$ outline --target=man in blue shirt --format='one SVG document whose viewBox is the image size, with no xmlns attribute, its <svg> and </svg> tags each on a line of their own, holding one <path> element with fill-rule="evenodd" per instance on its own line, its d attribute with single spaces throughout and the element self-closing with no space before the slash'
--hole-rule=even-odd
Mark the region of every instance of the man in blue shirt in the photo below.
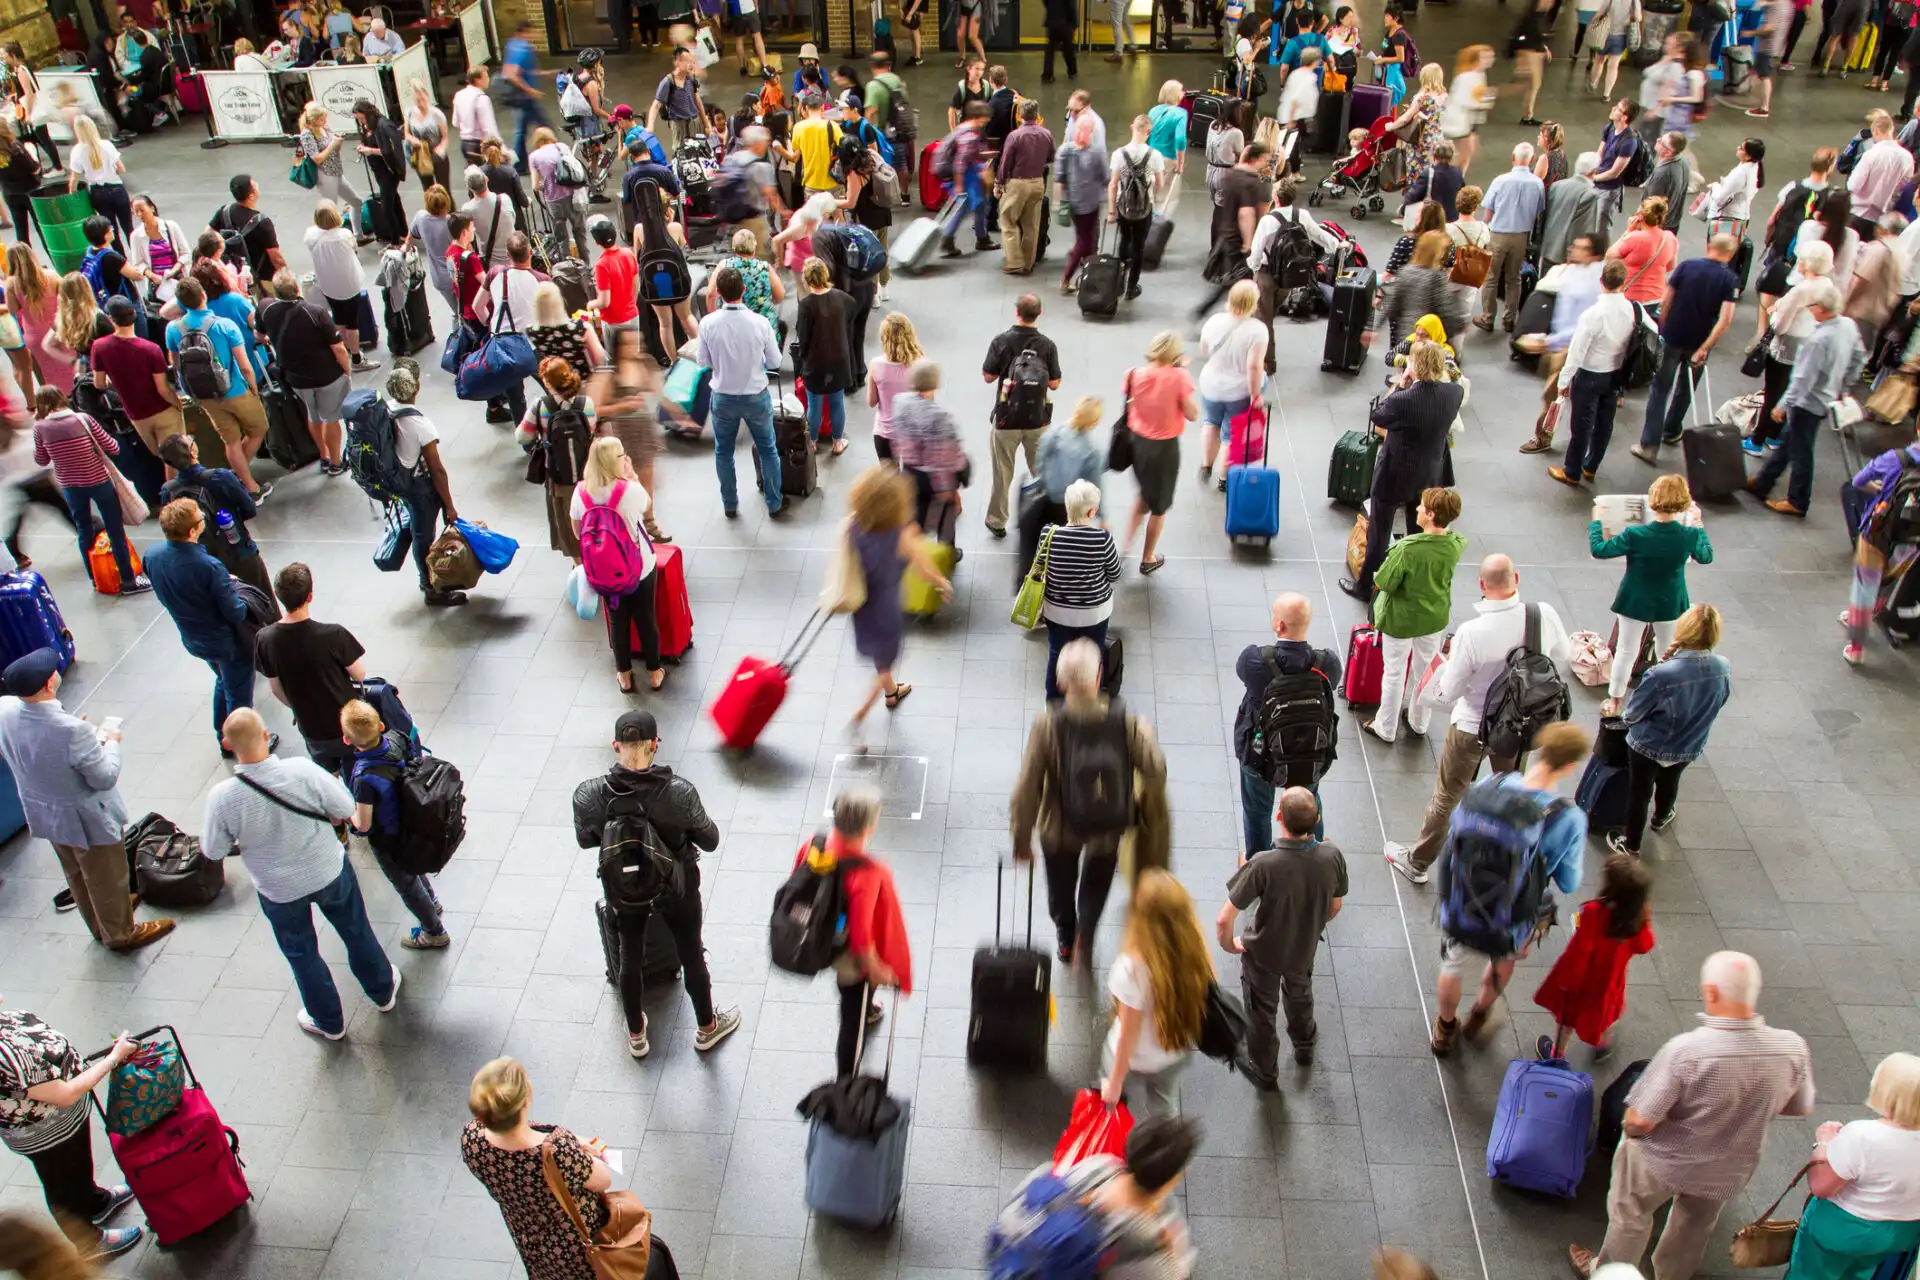
<svg viewBox="0 0 1920 1280">
<path fill-rule="evenodd" d="M 271 494 L 271 486 L 261 486 L 251 476 L 250 461 L 262 445 L 268 425 L 258 391 L 251 359 L 245 358 L 249 339 L 237 324 L 208 310 L 204 287 L 191 275 L 179 283 L 176 298 L 184 313 L 168 325 L 164 346 L 174 358 L 177 386 L 184 397 L 194 402 L 187 412 L 203 412 L 222 442 L 228 465 L 257 503 Z M 187 333 L 204 334 L 215 364 L 224 371 L 225 391 L 212 383 L 197 381 L 202 367 L 196 359 L 182 360 L 183 339 Z M 217 379 L 218 371 L 206 367 L 204 376 Z M 200 344 L 197 336 L 189 351 L 196 353 Z"/>
<path fill-rule="evenodd" d="M 779 369 L 781 354 L 773 328 L 763 316 L 743 306 L 744 282 L 737 269 L 722 266 L 715 274 L 715 289 L 723 305 L 706 317 L 701 330 L 701 353 L 712 370 L 710 419 L 715 441 L 715 458 L 725 516 L 736 519 L 738 503 L 734 455 L 738 431 L 743 424 L 748 429 L 757 457 L 763 496 L 770 516 L 778 516 L 784 509 L 781 482 L 782 467 L 774 435 L 771 400 L 768 391 L 768 372 Z"/>
<path fill-rule="evenodd" d="M 179 498 L 192 499 L 200 508 L 204 527 L 202 544 L 228 572 L 271 596 L 273 582 L 245 522 L 258 515 L 257 503 L 230 469 L 201 466 L 196 443 L 186 434 L 174 434 L 161 442 L 160 457 L 176 474 L 161 489 L 163 504 Z M 221 515 L 228 517 L 227 523 L 221 523 Z"/>
<path fill-rule="evenodd" d="M 1660 309 L 1662 356 L 1651 385 L 1640 440 L 1629 452 L 1649 464 L 1657 464 L 1659 445 L 1679 445 L 1686 417 L 1710 352 L 1732 322 L 1740 284 L 1729 265 L 1737 249 L 1733 236 L 1723 233 L 1710 237 L 1705 257 L 1685 261 L 1669 274 Z"/>
<path fill-rule="evenodd" d="M 1545 186 L 1530 168 L 1535 155 L 1533 145 L 1524 142 L 1514 146 L 1511 169 L 1488 185 L 1481 206 L 1491 233 L 1491 259 L 1481 293 L 1480 312 L 1472 322 L 1483 330 L 1492 331 L 1494 306 L 1503 292 L 1505 297 L 1504 329 L 1512 333 L 1521 305 L 1521 270 L 1527 259 L 1529 238 L 1545 203 Z"/>
<path fill-rule="evenodd" d="M 542 94 L 535 84 L 538 74 L 538 60 L 531 41 L 532 25 L 523 20 L 516 24 L 504 47 L 501 71 L 504 105 L 518 109 L 519 114 L 513 143 L 515 169 L 524 176 L 529 173 L 527 139 L 532 125 L 547 125 L 538 102 Z"/>
<path fill-rule="evenodd" d="M 149 547 L 145 554 L 146 570 L 156 596 L 175 623 L 187 653 L 206 662 L 214 672 L 213 723 L 218 740 L 228 716 L 235 710 L 251 707 L 254 679 L 252 653 L 241 644 L 237 630 L 248 614 L 226 569 L 199 544 L 204 523 L 198 503 L 182 497 L 163 506 L 158 519 L 166 541 Z M 271 735 L 268 751 L 278 744 L 278 735 Z M 223 741 L 222 757 L 233 758 Z"/>
<path fill-rule="evenodd" d="M 670 199 L 679 199 L 683 189 L 671 166 L 651 157 L 646 143 L 659 144 L 649 135 L 636 139 L 630 132 L 627 147 L 627 167 L 622 180 L 621 213 L 626 229 L 629 233 L 638 220 L 638 208 L 635 193 L 641 181 L 652 181 L 657 188 L 661 198 L 663 216 L 669 221 L 675 220 Z"/>
<path fill-rule="evenodd" d="M 1639 105 L 1628 99 L 1622 99 L 1614 104 L 1609 116 L 1609 123 L 1603 131 L 1599 163 L 1593 177 L 1601 199 L 1599 235 L 1604 243 L 1611 243 L 1611 225 L 1613 217 L 1620 209 L 1623 196 L 1624 176 L 1640 148 L 1645 145 L 1633 126 L 1640 113 Z"/>
<path fill-rule="evenodd" d="M 415 751 L 403 734 L 388 731 L 375 708 L 361 699 L 348 701 L 339 713 L 343 737 L 354 753 L 348 776 L 355 804 L 352 829 L 366 838 L 380 869 L 419 922 L 401 942 L 401 947 L 414 950 L 445 949 L 450 943 L 439 901 L 427 876 L 407 872 L 398 865 L 397 857 L 402 837 L 400 787 L 400 772 Z"/>
<path fill-rule="evenodd" d="M 1577 725 L 1563 721 L 1543 726 L 1534 736 L 1531 762 L 1523 774 L 1499 774 L 1477 782 L 1455 812 L 1446 855 L 1451 859 L 1462 816 L 1471 806 L 1474 793 L 1489 787 L 1528 791 L 1544 813 L 1544 823 L 1532 856 L 1542 859 L 1548 884 L 1541 903 L 1545 905 L 1553 888 L 1570 895 L 1579 887 L 1588 822 L 1584 812 L 1558 794 L 1558 788 L 1586 761 L 1591 745 L 1588 733 Z M 1512 920 L 1512 948 L 1504 955 L 1488 955 L 1478 994 L 1463 1023 L 1456 1018 L 1468 959 L 1479 952 L 1448 932 L 1448 908 L 1442 901 L 1441 969 L 1436 991 L 1437 1014 L 1430 1045 L 1435 1056 L 1447 1057 L 1462 1034 L 1475 1041 L 1484 1029 L 1493 1006 L 1508 983 L 1516 961 L 1528 952 L 1537 928 L 1537 919 Z"/>
</svg>

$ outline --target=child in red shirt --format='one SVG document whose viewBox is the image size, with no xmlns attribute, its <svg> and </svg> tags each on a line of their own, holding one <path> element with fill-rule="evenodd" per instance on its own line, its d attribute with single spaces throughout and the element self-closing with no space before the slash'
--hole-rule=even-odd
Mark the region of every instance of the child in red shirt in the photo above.
<svg viewBox="0 0 1920 1280">
<path fill-rule="evenodd" d="M 1538 1037 L 1536 1048 L 1540 1059 L 1563 1058 L 1570 1032 L 1595 1048 L 1594 1061 L 1603 1060 L 1611 1050 L 1610 1031 L 1623 1012 L 1627 968 L 1632 957 L 1652 951 L 1656 941 L 1650 926 L 1650 873 L 1637 857 L 1615 853 L 1604 862 L 1600 894 L 1580 908 L 1571 940 L 1534 997 L 1536 1004 L 1556 1016 L 1556 1035 Z"/>
</svg>

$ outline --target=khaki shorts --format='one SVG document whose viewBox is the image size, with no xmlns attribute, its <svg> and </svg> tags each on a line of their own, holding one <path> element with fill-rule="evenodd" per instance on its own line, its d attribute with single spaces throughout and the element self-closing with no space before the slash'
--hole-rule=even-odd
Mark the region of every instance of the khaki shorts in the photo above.
<svg viewBox="0 0 1920 1280">
<path fill-rule="evenodd" d="M 186 429 L 180 408 L 170 405 L 157 414 L 146 418 L 134 419 L 133 424 L 138 435 L 148 449 L 157 456 L 160 444 L 170 436 L 184 433 Z"/>
<path fill-rule="evenodd" d="M 197 402 L 224 444 L 238 443 L 243 439 L 258 439 L 264 437 L 268 428 L 263 406 L 257 395 L 249 390 L 217 400 L 201 400 Z"/>
</svg>

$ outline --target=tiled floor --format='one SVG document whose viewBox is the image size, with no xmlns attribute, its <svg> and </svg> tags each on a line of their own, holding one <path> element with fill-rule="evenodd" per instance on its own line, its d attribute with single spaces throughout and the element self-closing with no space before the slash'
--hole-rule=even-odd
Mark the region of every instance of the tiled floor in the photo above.
<svg viewBox="0 0 1920 1280">
<path fill-rule="evenodd" d="M 617 692 L 598 624 L 580 623 L 562 600 L 563 560 L 546 548 L 539 497 L 520 480 L 517 452 L 434 372 L 423 403 L 438 424 L 464 512 L 523 538 L 510 572 L 480 588 L 466 609 L 428 612 L 405 574 L 384 576 L 367 565 L 380 526 L 350 483 L 306 474 L 285 482 L 256 526 L 271 565 L 300 557 L 315 567 L 318 615 L 349 625 L 468 784 L 470 835 L 440 882 L 456 939 L 439 955 L 392 952 L 407 982 L 397 1011 L 382 1017 L 350 994 L 351 1037 L 331 1046 L 294 1023 L 297 1000 L 236 865 L 228 893 L 160 946 L 126 959 L 104 953 L 71 916 L 54 916 L 58 874 L 48 847 L 21 838 L 0 851 L 0 990 L 91 1047 L 120 1029 L 172 1022 L 228 1122 L 239 1131 L 256 1200 L 249 1212 L 175 1250 L 145 1248 L 112 1268 L 117 1275 L 495 1280 L 520 1274 L 497 1211 L 459 1164 L 456 1140 L 472 1069 L 513 1053 L 533 1075 L 536 1117 L 607 1138 L 691 1280 L 926 1280 L 979 1267 L 986 1223 L 1012 1182 L 1045 1156 L 1073 1091 L 1092 1077 L 1102 1000 L 1083 978 L 1062 973 L 1049 1074 L 1009 1080 L 969 1071 L 961 1055 L 970 950 L 990 933 L 993 868 L 1008 848 L 1005 800 L 1037 705 L 1045 647 L 1005 621 L 1010 596 L 1008 545 L 981 533 L 980 487 L 967 493 L 957 599 L 935 623 L 914 628 L 900 674 L 918 690 L 896 715 L 880 715 L 874 750 L 927 760 L 917 818 L 903 802 L 878 846 L 894 859 L 917 958 L 917 994 L 894 1017 L 893 1086 L 916 1100 L 905 1209 L 895 1231 L 871 1237 L 810 1219 L 800 1195 L 800 1094 L 828 1074 L 833 996 L 827 984 L 769 973 L 764 911 L 802 833 L 818 822 L 865 677 L 838 624 L 802 666 L 792 696 L 751 758 L 724 756 L 702 711 L 746 652 L 772 654 L 809 613 L 848 482 L 871 455 L 867 412 L 853 410 L 855 449 L 824 465 L 825 491 L 775 523 L 722 520 L 706 451 L 673 445 L 661 467 L 660 520 L 687 553 L 698 644 L 660 695 L 665 759 L 698 785 L 724 832 L 704 866 L 708 944 L 720 998 L 745 1012 L 742 1033 L 709 1057 L 696 1057 L 685 1000 L 659 992 L 653 1057 L 632 1063 L 621 1040 L 616 1002 L 601 980 L 591 856 L 574 848 L 570 791 L 606 763 Z M 1919 761 L 1912 661 L 1872 647 L 1854 672 L 1840 664 L 1834 614 L 1845 603 L 1847 547 L 1831 492 L 1840 470 L 1832 439 L 1822 439 L 1820 501 L 1807 523 L 1759 513 L 1750 503 L 1713 505 L 1714 564 L 1690 576 L 1727 619 L 1736 690 L 1703 763 L 1688 772 L 1675 828 L 1645 852 L 1657 871 L 1656 949 L 1633 973 L 1618 1062 L 1647 1053 L 1690 1021 L 1700 959 L 1721 946 L 1753 952 L 1766 969 L 1765 1013 L 1812 1043 L 1823 1101 L 1815 1119 L 1783 1123 L 1748 1197 L 1730 1207 L 1712 1268 L 1734 1220 L 1765 1204 L 1797 1164 L 1814 1122 L 1858 1113 L 1872 1062 L 1920 1039 L 1912 778 Z M 1526 1001 L 1548 957 L 1525 964 L 1490 1045 L 1436 1067 L 1424 1045 L 1434 963 L 1433 897 L 1393 878 L 1377 855 L 1416 826 L 1430 787 L 1432 752 L 1418 741 L 1383 749 L 1348 724 L 1343 757 L 1323 786 L 1330 836 L 1347 851 L 1353 889 L 1320 965 L 1321 1056 L 1262 1100 L 1211 1063 L 1188 1073 L 1184 1108 L 1207 1124 L 1186 1194 L 1203 1275 L 1348 1280 L 1379 1241 L 1427 1256 L 1449 1278 L 1552 1275 L 1567 1241 L 1596 1239 L 1603 1214 L 1599 1176 L 1573 1204 L 1492 1189 L 1480 1155 L 1504 1062 L 1547 1023 Z M 1171 765 L 1177 869 L 1210 915 L 1237 856 L 1228 727 L 1239 692 L 1230 662 L 1263 634 L 1268 602 L 1281 589 L 1314 601 L 1317 642 L 1339 646 L 1359 611 L 1333 590 L 1351 517 L 1322 499 L 1318 474 L 1336 436 L 1361 422 L 1381 366 L 1322 374 L 1319 326 L 1281 324 L 1283 532 L 1269 554 L 1230 549 L 1220 535 L 1221 501 L 1188 467 L 1168 530 L 1170 565 L 1152 580 L 1123 580 L 1115 620 L 1128 645 L 1125 698 L 1156 722 Z M 66 701 L 96 717 L 126 717 L 124 788 L 135 813 L 156 809 L 197 828 L 207 788 L 226 775 L 208 729 L 209 679 L 152 600 L 101 601 L 86 589 L 70 544 L 49 517 L 30 523 L 30 549 L 50 576 L 81 644 Z M 1168 264 L 1119 321 L 1088 325 L 1046 284 L 967 264 L 894 283 L 983 462 L 988 391 L 970 372 L 1021 288 L 1038 283 L 1068 372 L 1060 397 L 1108 396 L 1111 413 L 1121 370 L 1168 326 L 1190 333 L 1205 224 L 1197 156 Z M 1471 553 L 1510 552 L 1529 596 L 1603 632 L 1617 570 L 1589 560 L 1584 500 L 1517 453 L 1537 385 L 1477 334 L 1466 344 L 1475 381 L 1457 456 Z M 258 146 L 205 153 L 183 131 L 127 153 L 134 185 L 196 223 L 219 202 L 227 174 L 247 165 L 266 178 L 268 206 L 289 243 L 304 227 L 306 198 L 277 180 L 286 153 Z M 1772 183 L 1797 176 L 1793 157 L 1844 137 L 1868 99 L 1851 85 L 1787 79 L 1772 129 Z M 1204 76 L 1196 57 L 1119 72 L 1094 61 L 1086 82 L 1114 129 L 1167 75 Z M 1506 17 L 1479 0 L 1417 19 L 1428 58 L 1468 39 L 1492 38 Z M 1564 89 L 1563 62 L 1544 110 L 1578 120 L 1586 138 L 1599 106 Z M 362 875 L 370 908 L 390 942 L 405 913 L 375 874 Z M 0 1204 L 38 1204 L 28 1166 L 8 1159 Z M 1722 110 L 1703 149 L 1717 173 L 1743 119 Z M 1618 443 L 1603 472 L 1610 490 L 1650 476 Z M 911 76 L 925 119 L 938 114 L 944 71 Z M 1524 136 L 1504 104 L 1485 131 L 1489 151 Z M 1124 903 L 1115 903 L 1098 954 L 1109 961 Z M 1119 477 L 1108 488 L 1116 517 L 1134 498 Z M 1469 616 L 1474 587 L 1462 570 L 1455 615 Z M 1736 389 L 1730 360 L 1716 360 L 1721 396 Z M 1595 691 L 1581 690 L 1577 716 L 1591 722 Z M 614 83 L 644 97 L 637 68 Z"/>
</svg>

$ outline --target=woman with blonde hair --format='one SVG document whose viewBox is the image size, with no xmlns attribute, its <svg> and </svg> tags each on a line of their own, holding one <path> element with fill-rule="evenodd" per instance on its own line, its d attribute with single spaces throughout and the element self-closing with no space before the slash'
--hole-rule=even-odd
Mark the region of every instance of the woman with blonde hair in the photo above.
<svg viewBox="0 0 1920 1280">
<path fill-rule="evenodd" d="M 253 42 L 245 37 L 239 37 L 233 44 L 233 62 L 232 69 L 236 71 L 253 71 L 270 73 L 272 68 L 265 58 L 258 52 Z"/>
<path fill-rule="evenodd" d="M 773 325 L 777 336 L 784 333 L 784 325 L 779 316 L 779 305 L 785 300 L 786 290 L 772 264 L 758 255 L 759 237 L 751 228 L 741 228 L 733 233 L 729 243 L 732 254 L 718 262 L 710 274 L 707 310 L 716 312 L 724 303 L 718 293 L 718 276 L 720 267 L 731 267 L 740 275 L 743 289 L 742 304 L 760 315 Z"/>
<path fill-rule="evenodd" d="M 409 151 L 409 158 L 424 191 L 434 187 L 451 188 L 450 149 L 451 132 L 446 114 L 434 103 L 427 83 L 416 76 L 407 83 L 409 107 L 402 119 L 403 135 Z"/>
<path fill-rule="evenodd" d="M 1703 753 L 1713 723 L 1730 696 L 1730 663 L 1713 652 L 1722 636 L 1722 617 L 1711 604 L 1695 604 L 1668 625 L 1670 641 L 1662 660 L 1649 667 L 1620 714 L 1627 724 L 1629 790 L 1627 816 L 1623 829 L 1608 836 L 1608 845 L 1614 852 L 1638 855 L 1647 820 L 1649 802 L 1653 805 L 1652 829 L 1664 832 L 1675 820 L 1680 774 Z M 1630 664 L 1639 647 L 1637 639 L 1630 644 L 1624 628 L 1618 641 Z"/>
<path fill-rule="evenodd" d="M 912 366 L 925 356 L 911 320 L 903 311 L 889 312 L 881 324 L 878 335 L 880 353 L 869 361 L 866 393 L 868 405 L 875 410 L 873 437 L 876 454 L 881 461 L 892 460 L 893 402 L 897 396 L 909 390 Z"/>
<path fill-rule="evenodd" d="M 1602 715 L 1617 715 L 1628 688 L 1633 665 L 1641 650 L 1646 630 L 1652 627 L 1656 649 L 1664 650 L 1674 642 L 1675 621 L 1690 608 L 1684 573 L 1689 560 L 1712 564 L 1713 550 L 1705 530 L 1699 526 L 1685 477 L 1668 473 L 1655 479 L 1648 491 L 1649 522 L 1629 526 L 1611 538 L 1605 537 L 1597 503 L 1589 527 L 1591 554 L 1597 559 L 1626 557 L 1627 566 L 1613 603 L 1617 635 L 1607 701 L 1602 704 Z"/>
<path fill-rule="evenodd" d="M 1105 406 L 1099 397 L 1083 396 L 1075 404 L 1066 422 L 1056 421 L 1047 427 L 1040 438 L 1035 476 L 1042 488 L 1037 500 L 1024 504 L 1018 518 L 1019 548 L 1016 578 L 1024 578 L 1030 569 L 1044 527 L 1063 524 L 1069 520 L 1067 494 L 1072 485 L 1083 480 L 1099 488 L 1106 471 L 1106 451 L 1091 434 L 1101 421 Z"/>
<path fill-rule="evenodd" d="M 515 434 L 516 441 L 531 454 L 539 453 L 544 459 L 546 506 L 551 548 L 580 563 L 581 553 L 576 516 L 571 521 L 568 514 L 575 488 L 585 474 L 588 448 L 595 434 L 596 413 L 593 401 L 581 393 L 582 378 L 576 368 L 563 358 L 549 356 L 539 361 L 537 378 L 545 393 L 529 403 Z"/>
<path fill-rule="evenodd" d="M 505 196 L 511 200 L 516 216 L 516 227 L 525 228 L 532 226 L 529 197 L 520 175 L 511 162 L 505 143 L 501 138 L 489 136 L 481 142 L 479 166 L 487 177 L 489 193 Z"/>
<path fill-rule="evenodd" d="M 71 394 L 75 362 L 87 354 L 96 335 L 96 319 L 99 313 L 92 286 L 85 276 L 76 271 L 68 273 L 59 279 L 54 323 L 41 339 L 38 349 L 32 352 L 43 382 L 60 388 L 63 394 Z"/>
<path fill-rule="evenodd" d="M 84 183 L 96 212 L 110 219 L 124 240 L 132 235 L 133 223 L 131 200 L 124 183 L 125 166 L 117 147 L 101 137 L 92 118 L 82 115 L 73 124 L 75 139 L 68 161 L 68 192 L 75 192 Z"/>
<path fill-rule="evenodd" d="M 912 692 L 912 685 L 896 682 L 893 672 L 901 654 L 905 634 L 901 586 L 904 571 L 910 567 L 934 587 L 944 599 L 952 599 L 952 585 L 930 555 L 929 542 L 913 519 L 914 487 L 896 468 L 882 464 L 867 469 L 855 479 L 849 493 L 846 533 L 868 589 L 866 603 L 851 615 L 856 652 L 872 664 L 876 677 L 849 722 L 856 741 L 864 739 L 864 719 L 881 697 L 890 711 Z"/>
<path fill-rule="evenodd" d="M 1123 387 L 1128 401 L 1127 421 L 1133 440 L 1133 466 L 1140 493 L 1128 522 L 1123 553 L 1128 555 L 1144 520 L 1146 531 L 1140 564 L 1141 574 L 1152 574 L 1164 566 L 1165 556 L 1155 554 L 1166 512 L 1171 506 L 1179 469 L 1179 438 L 1186 423 L 1195 420 L 1200 412 L 1179 337 L 1171 330 L 1157 334 L 1147 349 L 1148 364 L 1128 371 Z"/>
<path fill-rule="evenodd" d="M 525 333 L 539 357 L 559 357 L 584 375 L 607 364 L 606 353 L 595 327 L 581 317 L 569 315 L 559 286 L 550 281 L 541 281 L 533 293 L 533 318 Z"/>
<path fill-rule="evenodd" d="M 1621 293 L 1630 301 L 1640 303 L 1657 319 L 1669 275 L 1678 262 L 1678 244 L 1676 234 L 1666 226 L 1673 212 L 1664 197 L 1654 196 L 1643 200 L 1635 214 L 1629 220 L 1626 232 L 1607 249 L 1605 259 L 1621 261 L 1629 271 Z"/>
<path fill-rule="evenodd" d="M 328 129 L 328 110 L 318 103 L 309 101 L 298 118 L 300 130 L 296 140 L 296 154 L 314 162 L 317 172 L 316 194 L 351 212 L 362 208 L 363 198 L 344 177 L 343 158 L 346 140 Z M 362 235 L 357 242 L 364 244 L 371 241 L 371 235 Z"/>
<path fill-rule="evenodd" d="M 1455 61 L 1455 74 L 1447 93 L 1442 119 L 1441 133 L 1454 143 L 1459 171 L 1464 179 L 1477 152 L 1479 127 L 1484 121 L 1496 97 L 1487 84 L 1487 73 L 1493 64 L 1495 53 L 1491 45 L 1471 44 L 1460 50 Z"/>
<path fill-rule="evenodd" d="M 573 491 L 569 510 L 572 537 L 576 545 L 589 508 L 612 507 L 623 521 L 634 552 L 635 587 L 621 597 L 602 596 L 619 687 L 623 692 L 632 693 L 632 642 L 637 635 L 651 690 L 660 690 L 667 675 L 661 657 L 655 606 L 657 558 L 644 528 L 653 500 L 637 476 L 618 438 L 604 435 L 592 440 L 581 479 Z"/>
<path fill-rule="evenodd" d="M 1451 283 L 1446 263 L 1454 245 L 1445 230 L 1428 230 L 1419 235 L 1409 262 L 1399 270 L 1386 292 L 1380 315 L 1387 325 L 1390 345 L 1396 347 L 1413 333 L 1422 317 L 1434 316 L 1442 328 L 1445 342 L 1458 342 L 1467 330 L 1469 292 Z M 1435 208 L 1431 201 L 1425 208 Z"/>
<path fill-rule="evenodd" d="M 1209 987 L 1215 976 L 1206 938 L 1189 892 L 1169 873 L 1156 867 L 1142 872 L 1135 885 L 1120 952 L 1109 975 L 1108 990 L 1114 1001 L 1115 1020 L 1104 1047 L 1102 1097 L 1111 1106 L 1121 1101 L 1129 1077 L 1137 1079 L 1145 1095 L 1142 1111 L 1165 1115 L 1178 1114 L 1177 1079 L 1199 1041 Z"/>
<path fill-rule="evenodd" d="M 46 379 L 70 394 L 74 365 L 48 352 L 43 345 L 57 318 L 59 281 L 41 262 L 34 250 L 23 239 L 6 250 L 5 311 L 14 317 L 21 331 L 21 344 L 8 351 L 20 390 L 30 397 L 35 385 L 35 366 L 48 372 Z"/>
<path fill-rule="evenodd" d="M 1201 421 L 1204 429 L 1201 477 L 1211 475 L 1224 431 L 1260 397 L 1265 379 L 1265 359 L 1271 331 L 1255 315 L 1258 303 L 1258 285 L 1251 279 L 1236 282 L 1227 293 L 1227 309 L 1209 318 L 1202 328 L 1200 338 L 1201 353 L 1208 359 L 1197 381 Z M 1252 460 L 1253 441 L 1242 442 L 1243 456 Z M 1225 470 L 1223 466 L 1217 487 L 1225 489 Z"/>
<path fill-rule="evenodd" d="M 1147 112 L 1150 128 L 1147 144 L 1167 162 L 1161 173 L 1155 203 L 1164 203 L 1182 174 L 1189 143 L 1189 120 L 1187 111 L 1180 105 L 1185 92 L 1181 82 L 1169 78 L 1160 88 L 1156 105 Z"/>
<path fill-rule="evenodd" d="M 498 1204 L 529 1280 L 592 1280 L 597 1275 L 574 1223 L 547 1181 L 545 1170 L 549 1155 L 589 1234 L 599 1231 L 610 1219 L 602 1194 L 613 1186 L 613 1173 L 597 1150 L 561 1126 L 528 1122 L 533 1093 L 525 1068 L 513 1058 L 501 1057 L 488 1062 L 474 1075 L 469 1088 L 469 1112 L 475 1117 L 462 1131 L 459 1145 L 463 1163 Z"/>
<path fill-rule="evenodd" d="M 1875 1117 L 1848 1122 L 1828 1121 L 1817 1128 L 1807 1183 L 1812 1193 L 1801 1215 L 1785 1280 L 1872 1280 L 1876 1277 L 1911 1277 L 1920 1248 L 1920 1056 L 1897 1051 L 1880 1060 L 1873 1074 L 1865 1104 Z"/>
</svg>

